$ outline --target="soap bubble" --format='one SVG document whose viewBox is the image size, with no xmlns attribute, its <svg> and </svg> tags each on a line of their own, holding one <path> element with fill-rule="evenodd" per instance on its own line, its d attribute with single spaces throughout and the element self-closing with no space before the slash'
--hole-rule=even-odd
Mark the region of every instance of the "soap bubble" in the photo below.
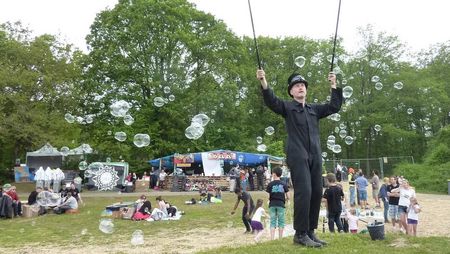
<svg viewBox="0 0 450 254">
<path fill-rule="evenodd" d="M 121 142 L 125 141 L 127 137 L 126 133 L 122 132 L 116 132 L 115 135 L 115 139 Z"/>
<path fill-rule="evenodd" d="M 328 152 L 322 152 L 322 157 L 325 158 L 326 158 L 328 154 L 326 153 Z"/>
<path fill-rule="evenodd" d="M 171 91 L 170 87 L 169 86 L 165 86 L 164 88 L 164 92 L 165 94 L 169 94 Z"/>
<path fill-rule="evenodd" d="M 301 56 L 297 56 L 299 57 L 296 57 L 294 61 L 296 66 L 300 68 L 302 68 L 305 64 L 306 60 L 305 57 Z"/>
<path fill-rule="evenodd" d="M 84 170 L 88 167 L 88 163 L 87 162 L 83 160 L 83 161 L 80 162 L 78 166 L 79 170 L 83 171 Z"/>
<path fill-rule="evenodd" d="M 257 143 L 260 144 L 262 143 L 263 139 L 262 137 L 258 136 L 256 139 Z"/>
<path fill-rule="evenodd" d="M 265 152 L 267 150 L 267 146 L 264 144 L 259 144 L 257 147 L 257 151 L 261 152 Z"/>
<path fill-rule="evenodd" d="M 373 76 L 371 79 L 371 83 L 372 82 L 376 83 L 380 81 L 380 80 L 379 76 L 375 76 L 377 75 Z"/>
<path fill-rule="evenodd" d="M 341 138 L 345 138 L 347 135 L 347 131 L 345 130 L 341 130 L 339 131 L 339 135 Z"/>
<path fill-rule="evenodd" d="M 175 99 L 175 95 L 171 94 L 171 96 L 170 94 L 168 98 L 169 100 L 170 101 L 174 101 Z"/>
<path fill-rule="evenodd" d="M 127 114 L 128 115 L 125 115 L 123 120 L 125 124 L 129 126 L 133 124 L 134 123 L 134 119 L 131 115 Z"/>
<path fill-rule="evenodd" d="M 333 152 L 336 153 L 340 153 L 342 150 L 341 146 L 339 144 L 335 144 L 333 147 Z"/>
<path fill-rule="evenodd" d="M 409 115 L 413 113 L 413 109 L 412 108 L 408 108 L 407 110 L 407 114 L 409 114 Z"/>
<path fill-rule="evenodd" d="M 113 116 L 118 117 L 123 117 L 126 115 L 128 111 L 131 107 L 130 103 L 127 102 L 123 100 L 120 100 L 115 102 L 111 105 L 110 106 L 110 112 Z"/>
<path fill-rule="evenodd" d="M 150 136 L 147 134 L 137 134 L 134 136 L 133 143 L 136 145 L 134 146 L 141 147 L 148 146 L 150 143 Z"/>
<path fill-rule="evenodd" d="M 164 106 L 165 102 L 165 100 L 161 97 L 155 97 L 153 103 L 156 107 L 160 107 Z"/>
<path fill-rule="evenodd" d="M 112 220 L 110 219 L 101 219 L 100 222 L 99 226 L 99 230 L 106 234 L 112 234 L 114 231 L 114 225 Z"/>
<path fill-rule="evenodd" d="M 275 130 L 274 129 L 272 126 L 269 126 L 265 128 L 265 133 L 268 135 L 273 135 Z"/>
<path fill-rule="evenodd" d="M 347 145 L 351 145 L 352 144 L 354 140 L 352 136 L 346 136 L 344 140 Z"/>
<path fill-rule="evenodd" d="M 399 81 L 400 82 L 395 82 L 394 84 L 394 88 L 399 89 L 397 90 L 401 90 L 403 87 L 403 83 Z"/>
<path fill-rule="evenodd" d="M 131 244 L 135 246 L 139 245 L 143 245 L 144 243 L 144 238 L 143 231 L 141 230 L 135 230 L 132 235 L 131 242 Z"/>
<path fill-rule="evenodd" d="M 349 86 L 345 86 L 343 89 L 343 97 L 346 98 L 350 98 L 352 96 L 353 92 L 353 88 Z"/>
<path fill-rule="evenodd" d="M 210 120 L 210 118 L 205 114 L 199 114 L 195 115 L 192 119 L 192 122 L 196 122 L 200 123 L 203 127 L 207 125 Z"/>
<path fill-rule="evenodd" d="M 69 153 L 70 149 L 67 147 L 65 146 L 61 148 L 60 151 L 61 152 L 63 156 L 67 156 Z"/>
<path fill-rule="evenodd" d="M 381 126 L 377 124 L 377 125 L 374 126 L 375 131 L 379 132 L 380 130 L 381 132 Z"/>
<path fill-rule="evenodd" d="M 375 85 L 375 89 L 377 90 L 381 90 L 383 88 L 383 84 L 381 82 L 377 82 Z"/>
<path fill-rule="evenodd" d="M 65 120 L 69 123 L 74 123 L 75 119 L 76 118 L 69 113 L 66 113 L 65 116 Z"/>
<path fill-rule="evenodd" d="M 93 117 L 89 115 L 90 116 L 85 116 L 85 119 L 86 123 L 91 124 L 93 121 Z"/>
</svg>

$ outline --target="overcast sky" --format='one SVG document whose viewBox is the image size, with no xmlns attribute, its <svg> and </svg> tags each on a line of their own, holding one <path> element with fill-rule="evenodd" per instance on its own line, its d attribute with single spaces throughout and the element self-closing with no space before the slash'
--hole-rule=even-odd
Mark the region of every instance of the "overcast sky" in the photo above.
<svg viewBox="0 0 450 254">
<path fill-rule="evenodd" d="M 427 48 L 432 44 L 444 42 L 450 40 L 450 33 L 447 27 L 450 23 L 450 1 L 444 0 L 374 0 L 370 1 L 362 0 L 342 0 L 340 21 L 338 35 L 343 38 L 346 49 L 352 51 L 357 45 L 358 41 L 357 28 L 369 24 L 373 25 L 376 31 L 383 31 L 396 35 L 413 50 L 418 50 Z M 89 27 L 92 23 L 97 13 L 108 7 L 112 9 L 118 0 L 0 0 L 0 22 L 13 21 L 20 21 L 34 31 L 35 35 L 46 33 L 58 35 L 67 42 L 74 44 L 82 50 L 86 50 L 84 37 L 89 33 Z M 315 39 L 327 39 L 334 35 L 339 0 L 251 0 L 252 8 L 256 34 L 275 37 L 284 36 L 304 36 Z M 225 22 L 231 30 L 240 36 L 245 35 L 251 36 L 252 32 L 247 0 L 188 0 L 197 5 L 198 9 L 210 13 Z"/>
</svg>

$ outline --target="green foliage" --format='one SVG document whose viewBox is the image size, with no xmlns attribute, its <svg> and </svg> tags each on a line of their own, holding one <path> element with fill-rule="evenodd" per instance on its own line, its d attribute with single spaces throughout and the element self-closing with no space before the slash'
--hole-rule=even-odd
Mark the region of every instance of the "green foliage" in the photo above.
<svg viewBox="0 0 450 254">
<path fill-rule="evenodd" d="M 132 171 L 141 171 L 148 167 L 147 160 L 175 153 L 195 152 L 216 149 L 226 149 L 256 152 L 256 137 L 261 136 L 269 149 L 265 152 L 283 157 L 283 144 L 286 139 L 283 118 L 270 111 L 263 103 L 259 83 L 255 78 L 256 64 L 253 38 L 246 37 L 240 38 L 231 32 L 222 21 L 196 9 L 194 5 L 184 0 L 121 0 L 111 9 L 100 12 L 93 23 L 87 41 L 90 51 L 86 54 L 59 42 L 57 37 L 43 34 L 31 39 L 31 32 L 19 24 L 3 24 L 0 31 L 0 170 L 11 168 L 16 158 L 24 159 L 26 152 L 37 149 L 47 142 L 59 148 L 63 146 L 76 147 L 84 143 L 90 144 L 97 153 L 88 157 L 88 161 L 104 161 L 109 156 L 113 161 L 123 159 L 129 162 Z M 414 156 L 415 160 L 437 165 L 448 160 L 448 148 L 429 140 L 449 123 L 450 92 L 445 70 L 450 69 L 450 47 L 448 42 L 436 45 L 418 55 L 415 62 L 404 61 L 406 48 L 395 35 L 377 33 L 369 26 L 360 29 L 361 42 L 353 55 L 337 43 L 338 60 L 335 68 L 341 86 L 353 86 L 353 96 L 347 99 L 340 112 L 340 120 L 323 119 L 320 123 L 322 150 L 331 154 L 326 145 L 326 137 L 333 134 L 342 148 L 342 153 L 333 154 L 333 158 L 375 158 L 389 156 Z M 325 103 L 330 92 L 326 78 L 330 64 L 328 59 L 332 48 L 332 40 L 315 40 L 299 37 L 273 38 L 259 36 L 260 56 L 270 86 L 281 99 L 290 99 L 286 90 L 287 77 L 294 71 L 300 72 L 309 82 L 307 103 Z M 192 117 L 199 113 L 205 113 L 212 119 L 199 140 L 189 140 L 183 135 Z M 136 121 L 130 126 L 125 125 L 121 118 L 114 118 L 109 111 L 109 106 L 117 100 L 125 100 L 133 106 L 129 112 Z M 146 132 L 151 138 L 150 147 L 138 148 L 132 143 L 133 135 Z M 91 115 L 95 121 L 90 124 L 68 124 L 63 118 L 67 112 L 81 119 Z M 355 139 L 352 145 L 347 145 L 336 135 L 343 129 Z M 170 94 L 176 97 L 160 108 L 153 106 L 154 97 L 168 98 Z M 299 69 L 294 66 L 294 59 L 300 55 L 306 57 L 306 65 Z M 125 142 L 115 141 L 113 133 L 123 130 L 128 136 Z M 371 80 L 373 76 L 379 76 L 384 88 L 378 91 Z M 275 134 L 268 136 L 263 131 L 268 126 L 275 127 Z M 392 85 L 399 80 L 404 83 L 402 90 L 395 89 Z M 425 154 L 429 146 L 439 148 L 432 152 Z M 381 125 L 382 131 L 374 131 L 375 124 Z M 439 136 L 443 140 L 450 140 L 445 136 Z M 77 166 L 73 161 L 68 167 Z M 168 87 L 171 93 L 163 92 Z"/>
<path fill-rule="evenodd" d="M 447 179 L 450 179 L 450 162 L 446 162 L 448 163 L 436 165 L 420 164 L 402 164 L 398 165 L 395 169 L 395 174 L 404 176 L 410 181 L 412 186 L 415 187 L 418 192 L 439 193 L 447 193 L 448 189 L 447 184 Z"/>
</svg>

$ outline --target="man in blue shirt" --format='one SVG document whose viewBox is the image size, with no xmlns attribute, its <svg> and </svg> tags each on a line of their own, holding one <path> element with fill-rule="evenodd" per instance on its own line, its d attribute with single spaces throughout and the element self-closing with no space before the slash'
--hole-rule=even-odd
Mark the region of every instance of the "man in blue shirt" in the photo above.
<svg viewBox="0 0 450 254">
<path fill-rule="evenodd" d="M 368 180 L 364 177 L 364 173 L 362 171 L 359 173 L 359 177 L 355 180 L 356 188 L 357 188 L 360 201 L 361 209 L 363 209 L 367 208 L 367 192 Z"/>
</svg>

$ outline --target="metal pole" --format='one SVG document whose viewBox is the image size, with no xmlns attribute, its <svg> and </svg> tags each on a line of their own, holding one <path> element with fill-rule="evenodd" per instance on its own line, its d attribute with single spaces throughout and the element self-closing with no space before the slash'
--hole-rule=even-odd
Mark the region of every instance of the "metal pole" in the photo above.
<svg viewBox="0 0 450 254">
<path fill-rule="evenodd" d="M 251 0 L 248 0 L 249 11 L 250 13 L 251 22 L 253 33 L 254 42 L 255 46 L 257 60 L 258 66 L 259 69 L 263 69 L 261 67 L 261 63 L 260 61 L 258 45 L 257 43 L 255 30 L 254 25 L 253 19 L 251 6 L 250 1 Z"/>
<path fill-rule="evenodd" d="M 334 71 L 333 70 L 334 62 L 336 47 L 337 37 L 339 21 L 340 13 L 341 4 L 341 0 L 339 0 L 339 4 L 338 8 L 337 19 L 335 31 L 333 46 L 332 57 L 331 61 L 330 72 Z"/>
</svg>

